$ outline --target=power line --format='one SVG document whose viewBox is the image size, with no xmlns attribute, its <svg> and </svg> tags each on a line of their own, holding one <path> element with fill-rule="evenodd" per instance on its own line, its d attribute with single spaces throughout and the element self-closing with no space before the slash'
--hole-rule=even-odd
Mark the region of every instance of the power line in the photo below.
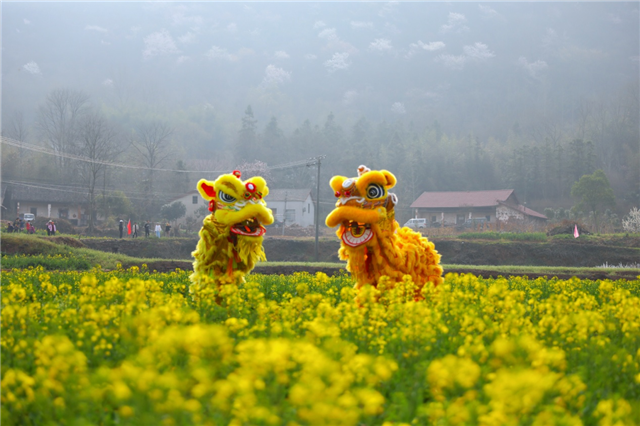
<svg viewBox="0 0 640 426">
<path fill-rule="evenodd" d="M 197 172 L 195 171 L 173 169 L 151 168 L 142 166 L 138 166 L 91 159 L 87 157 L 72 154 L 57 152 L 44 147 L 23 142 L 2 136 L 1 139 L 2 143 L 4 144 L 31 151 L 63 158 L 90 163 L 103 165 L 113 167 L 125 168 L 139 170 L 149 170 L 167 172 L 175 172 L 184 173 Z M 196 171 L 202 173 L 224 173 L 224 171 Z"/>
<path fill-rule="evenodd" d="M 31 183 L 27 183 L 15 181 L 8 181 L 4 180 L 3 183 L 19 186 L 27 187 L 37 189 L 42 189 L 50 191 L 65 192 L 77 194 L 80 194 L 84 196 L 89 196 L 89 191 L 85 188 L 80 188 L 84 191 L 80 191 L 77 189 L 62 189 L 66 186 L 60 185 L 45 185 L 47 186 L 39 185 L 35 185 Z M 129 196 L 129 194 L 137 194 L 135 193 L 125 193 L 128 199 L 144 200 L 148 199 L 148 194 L 145 193 L 146 196 Z M 113 189 L 109 189 L 104 192 L 111 194 L 117 192 L 124 192 L 117 190 Z M 98 196 L 103 194 L 103 191 L 104 190 L 96 190 L 94 193 Z"/>
<path fill-rule="evenodd" d="M 4 183 L 22 186 L 29 186 L 34 188 L 75 192 L 88 192 L 88 189 L 86 185 L 74 184 L 56 184 L 34 180 L 24 181 L 3 179 L 3 184 Z M 116 187 L 110 186 L 106 188 L 95 186 L 95 193 L 101 194 L 104 192 L 112 193 L 121 192 L 125 193 L 129 198 L 142 199 L 147 199 L 149 196 L 149 192 L 142 190 L 123 190 Z M 180 196 L 193 191 L 179 192 L 174 192 L 159 191 L 150 195 L 156 196 L 160 195 L 167 196 Z M 135 197 L 129 197 L 130 194 Z"/>
<path fill-rule="evenodd" d="M 231 173 L 232 169 L 222 170 L 185 170 L 175 169 L 153 168 L 146 167 L 91 159 L 83 156 L 59 152 L 54 151 L 41 146 L 31 144 L 3 136 L 1 138 L 2 145 L 3 144 L 26 150 L 68 159 L 107 166 L 139 170 L 149 170 L 161 172 L 188 173 L 215 174 Z M 274 170 L 285 169 L 303 166 L 315 165 L 317 160 L 312 158 L 304 160 L 300 160 L 273 166 L 267 166 L 266 170 Z"/>
</svg>

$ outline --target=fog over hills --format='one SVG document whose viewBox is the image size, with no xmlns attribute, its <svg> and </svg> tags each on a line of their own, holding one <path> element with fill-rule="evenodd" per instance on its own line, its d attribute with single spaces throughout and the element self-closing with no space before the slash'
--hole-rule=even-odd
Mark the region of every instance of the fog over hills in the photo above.
<svg viewBox="0 0 640 426">
<path fill-rule="evenodd" d="M 2 2 L 2 135 L 53 149 L 74 148 L 74 132 L 68 131 L 68 141 L 45 135 L 42 120 L 53 93 L 87 94 L 87 106 L 117 134 L 109 161 L 138 165 L 139 170 L 107 167 L 100 178 L 86 179 L 78 172 L 56 168 L 42 156 L 30 157 L 33 172 L 25 176 L 21 153 L 3 150 L 3 180 L 101 185 L 103 190 L 135 187 L 139 199 L 154 199 L 149 209 L 194 186 L 200 172 L 179 179 L 154 169 L 220 170 L 259 160 L 270 166 L 326 155 L 321 182 L 325 196 L 333 196 L 326 183 L 332 174 L 353 174 L 360 163 L 398 173 L 398 194 L 407 215 L 409 203 L 424 191 L 497 189 L 512 188 L 533 208 L 572 207 L 571 186 L 582 176 L 603 168 L 616 194 L 621 215 L 640 202 L 640 106 L 639 95 L 640 20 L 638 2 L 438 2 Z M 146 131 L 166 129 L 163 161 L 145 163 L 138 144 Z M 315 175 L 303 170 L 271 176 L 273 187 L 315 187 Z"/>
<path fill-rule="evenodd" d="M 615 3 L 141 3 L 20 3 L 2 2 L 2 99 L 3 113 L 16 108 L 28 113 L 55 87 L 73 87 L 109 101 L 118 96 L 179 106 L 210 105 L 238 118 L 251 103 L 258 120 L 276 116 L 291 130 L 303 120 L 322 121 L 330 111 L 355 117 L 363 115 L 372 120 L 402 116 L 418 121 L 427 114 L 463 131 L 480 130 L 498 116 L 508 122 L 528 108 L 535 108 L 553 97 L 558 110 L 570 109 L 575 99 L 616 89 L 620 84 L 638 78 L 638 3 Z"/>
</svg>

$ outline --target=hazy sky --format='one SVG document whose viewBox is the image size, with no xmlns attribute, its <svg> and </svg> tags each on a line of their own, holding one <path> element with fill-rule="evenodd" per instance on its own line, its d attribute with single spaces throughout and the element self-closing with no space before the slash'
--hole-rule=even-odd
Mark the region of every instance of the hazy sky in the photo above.
<svg viewBox="0 0 640 426">
<path fill-rule="evenodd" d="M 254 3 L 2 2 L 2 112 L 17 109 L 31 114 L 51 89 L 62 87 L 81 89 L 99 98 L 111 96 L 118 91 L 153 102 L 172 102 L 182 106 L 205 105 L 233 110 L 230 115 L 240 118 L 247 104 L 253 103 L 257 116 L 289 116 L 292 121 L 325 116 L 330 111 L 373 117 L 413 115 L 445 108 L 480 114 L 485 103 L 504 98 L 505 109 L 520 102 L 521 96 L 535 96 L 543 90 L 556 90 L 569 97 L 582 96 L 613 89 L 628 80 L 639 78 L 639 26 L 638 3 L 498 3 L 408 3 L 398 2 Z"/>
</svg>

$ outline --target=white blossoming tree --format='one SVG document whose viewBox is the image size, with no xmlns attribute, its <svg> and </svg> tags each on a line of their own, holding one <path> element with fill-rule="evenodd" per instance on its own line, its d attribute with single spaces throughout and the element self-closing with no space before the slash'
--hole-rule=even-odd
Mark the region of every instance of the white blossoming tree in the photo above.
<svg viewBox="0 0 640 426">
<path fill-rule="evenodd" d="M 640 232 L 640 209 L 635 207 L 630 210 L 629 214 L 623 219 L 622 223 L 623 229 L 627 232 Z"/>
</svg>

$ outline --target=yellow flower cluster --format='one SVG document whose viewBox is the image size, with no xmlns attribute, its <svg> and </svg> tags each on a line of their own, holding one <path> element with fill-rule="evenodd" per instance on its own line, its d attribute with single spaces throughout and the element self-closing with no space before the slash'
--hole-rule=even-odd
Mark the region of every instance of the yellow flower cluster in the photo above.
<svg viewBox="0 0 640 426">
<path fill-rule="evenodd" d="M 447 274 L 443 285 L 423 287 L 423 301 L 414 302 L 416 287 L 409 276 L 392 286 L 382 279 L 377 289 L 365 285 L 356 296 L 351 277 L 301 274 L 290 276 L 249 275 L 245 284 L 189 293 L 189 272 L 151 273 L 145 267 L 105 272 L 97 268 L 89 273 L 47 272 L 38 268 L 2 273 L 2 374 L 1 389 L 2 425 L 79 424 L 128 425 L 404 425 L 640 425 L 640 280 L 600 281 L 514 278 L 484 279 L 470 275 Z"/>
</svg>

